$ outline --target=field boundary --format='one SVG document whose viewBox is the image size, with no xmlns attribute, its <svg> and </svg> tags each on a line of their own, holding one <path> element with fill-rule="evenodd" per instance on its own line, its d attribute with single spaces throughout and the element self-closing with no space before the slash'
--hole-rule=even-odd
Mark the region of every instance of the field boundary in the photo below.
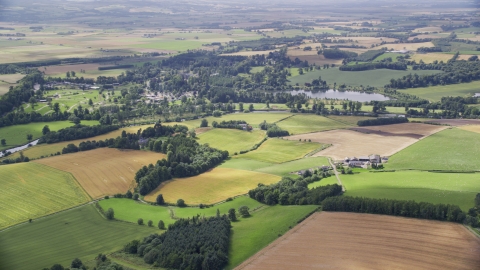
<svg viewBox="0 0 480 270">
<path fill-rule="evenodd" d="M 312 151 L 304 156 L 304 158 L 311 157 L 317 153 L 318 153 L 334 145 L 330 144 L 323 144 L 323 146 L 319 148 Z"/>
</svg>

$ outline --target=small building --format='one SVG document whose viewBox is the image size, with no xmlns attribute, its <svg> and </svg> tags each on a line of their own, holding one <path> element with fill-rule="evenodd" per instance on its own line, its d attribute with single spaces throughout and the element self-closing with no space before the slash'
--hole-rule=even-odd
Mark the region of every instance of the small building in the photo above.
<svg viewBox="0 0 480 270">
<path fill-rule="evenodd" d="M 372 163 L 381 163 L 381 159 L 380 155 L 370 155 L 369 157 L 369 161 Z"/>
</svg>

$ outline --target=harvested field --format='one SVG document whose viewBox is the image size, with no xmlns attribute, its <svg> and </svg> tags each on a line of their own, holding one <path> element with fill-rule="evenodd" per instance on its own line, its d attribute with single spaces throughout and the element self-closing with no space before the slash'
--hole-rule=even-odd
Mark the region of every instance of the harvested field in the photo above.
<svg viewBox="0 0 480 270">
<path fill-rule="evenodd" d="M 478 125 L 480 124 L 480 120 L 470 119 L 434 119 L 427 122 L 429 122 L 448 125 L 455 126 L 474 125 Z"/>
<path fill-rule="evenodd" d="M 406 43 L 390 44 L 386 44 L 381 47 L 387 47 L 390 51 L 390 49 L 397 50 L 403 50 L 416 51 L 418 48 L 423 47 L 435 47 L 435 45 L 431 42 L 426 42 L 422 43 Z"/>
<path fill-rule="evenodd" d="M 243 158 L 272 163 L 281 163 L 294 160 L 303 158 L 306 155 L 317 149 L 321 149 L 324 145 L 313 142 L 308 142 L 292 141 L 284 140 L 276 138 L 271 138 L 266 141 L 257 149 L 244 154 L 238 155 L 233 158 Z"/>
<path fill-rule="evenodd" d="M 350 128 L 350 130 L 368 134 L 375 134 L 385 136 L 397 136 L 408 137 L 416 139 L 420 139 L 424 137 L 428 136 L 442 130 L 446 128 L 445 126 L 441 126 L 425 124 L 415 123 L 404 123 L 400 124 L 386 125 L 378 126 L 374 126 L 360 127 Z"/>
<path fill-rule="evenodd" d="M 47 75 L 54 75 L 62 73 L 66 73 L 68 71 L 75 71 L 79 76 L 82 75 L 79 70 L 86 70 L 84 71 L 94 70 L 98 70 L 99 64 L 93 63 L 91 64 L 87 64 L 67 65 L 45 66 L 39 67 L 38 70 L 44 72 L 46 76 Z"/>
<path fill-rule="evenodd" d="M 460 224 L 388 216 L 352 213 L 342 213 L 323 212 L 314 214 L 283 236 L 240 265 L 235 269 L 317 269 L 321 268 L 344 269 L 475 269 L 480 265 L 478 253 L 480 249 L 480 240 Z"/>
<path fill-rule="evenodd" d="M 154 202 L 158 194 L 162 194 L 166 202 L 174 203 L 179 199 L 184 199 L 186 204 L 213 204 L 231 197 L 247 193 L 251 189 L 257 187 L 258 183 L 262 183 L 266 185 L 280 181 L 280 177 L 273 175 L 242 170 L 223 168 L 216 168 L 208 172 L 196 176 L 169 181 L 160 185 L 160 186 L 145 197 L 145 200 Z"/>
<path fill-rule="evenodd" d="M 366 134 L 357 132 L 350 130 L 332 130 L 334 131 L 329 131 L 305 134 L 284 137 L 285 139 L 295 141 L 307 139 L 316 142 L 327 144 L 332 144 L 332 146 L 317 153 L 312 156 L 329 156 L 336 160 L 344 159 L 345 157 L 354 156 L 377 154 L 384 156 L 389 156 L 418 141 L 417 140 L 409 137 L 397 136 L 385 136 L 374 134 Z"/>
<path fill-rule="evenodd" d="M 122 150 L 107 148 L 103 148 L 93 150 L 58 156 L 34 161 L 54 168 L 72 173 L 77 180 L 92 198 L 97 198 L 118 193 L 124 193 L 135 186 L 134 177 L 136 172 L 142 167 L 165 157 L 165 155 L 157 153 L 151 152 L 131 150 Z"/>
<path fill-rule="evenodd" d="M 459 127 L 461 129 L 474 132 L 479 133 L 480 133 L 480 125 L 467 125 Z"/>
<path fill-rule="evenodd" d="M 11 84 L 17 83 L 17 81 L 18 81 L 24 77 L 25 77 L 25 74 L 22 74 L 18 73 L 16 74 L 6 74 L 0 75 L 0 81 L 2 81 Z"/>
<path fill-rule="evenodd" d="M 244 51 L 233 53 L 220 54 L 222 55 L 220 56 L 245 56 L 262 55 L 267 55 L 271 52 L 278 51 L 276 50 L 268 50 L 264 51 Z"/>
</svg>

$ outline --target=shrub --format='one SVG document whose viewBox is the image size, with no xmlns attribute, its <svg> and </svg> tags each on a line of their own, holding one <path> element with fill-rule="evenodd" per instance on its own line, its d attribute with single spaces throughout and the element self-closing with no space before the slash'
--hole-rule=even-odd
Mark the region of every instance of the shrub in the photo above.
<svg viewBox="0 0 480 270">
<path fill-rule="evenodd" d="M 142 218 L 139 218 L 137 221 L 138 225 L 143 225 L 143 223 L 144 223 Z"/>
<path fill-rule="evenodd" d="M 109 208 L 105 213 L 105 217 L 109 220 L 113 220 L 114 218 L 114 210 L 111 208 Z"/>
<path fill-rule="evenodd" d="M 152 227 L 153 223 L 152 219 L 151 221 L 150 219 L 147 223 L 149 227 Z"/>
</svg>

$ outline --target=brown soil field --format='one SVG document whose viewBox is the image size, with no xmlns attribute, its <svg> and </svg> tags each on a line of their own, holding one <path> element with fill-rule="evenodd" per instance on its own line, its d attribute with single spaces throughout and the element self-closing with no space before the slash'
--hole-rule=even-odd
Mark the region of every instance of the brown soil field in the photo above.
<svg viewBox="0 0 480 270">
<path fill-rule="evenodd" d="M 61 170 L 66 171 L 71 173 L 90 196 L 95 199 L 107 195 L 111 195 L 119 193 L 124 193 L 135 186 L 134 175 L 142 167 L 165 157 L 165 155 L 158 153 L 144 151 L 128 150 L 122 150 L 106 148 L 92 150 L 74 153 L 37 160 L 35 162 L 39 163 Z"/>
<path fill-rule="evenodd" d="M 400 136 L 384 136 L 376 134 L 367 134 L 350 130 L 333 130 L 329 131 L 303 134 L 286 137 L 283 138 L 285 139 L 297 141 L 300 139 L 312 140 L 310 141 L 326 144 L 332 144 L 332 146 L 325 149 L 312 156 L 329 156 L 336 160 L 341 160 L 346 157 L 357 156 L 361 156 L 373 154 L 378 154 L 382 156 L 390 156 L 397 152 L 418 141 L 418 140 L 410 137 Z"/>
<path fill-rule="evenodd" d="M 61 73 L 65 73 L 68 71 L 75 71 L 76 73 L 79 78 L 82 74 L 81 75 L 80 70 L 87 70 L 85 71 L 94 70 L 98 70 L 99 64 L 78 64 L 76 65 L 60 65 L 43 67 L 43 66 L 38 68 L 38 70 L 44 72 L 46 76 L 47 75 L 55 75 Z"/>
<path fill-rule="evenodd" d="M 473 125 L 478 125 L 480 124 L 480 120 L 470 119 L 433 119 L 428 121 L 429 122 L 443 124 L 454 126 Z"/>
<path fill-rule="evenodd" d="M 356 131 L 369 134 L 375 134 L 385 136 L 399 136 L 410 137 L 416 139 L 420 139 L 423 137 L 428 136 L 432 134 L 442 130 L 446 128 L 445 126 L 440 126 L 432 125 L 417 123 L 405 123 L 401 124 L 386 125 L 378 126 L 374 126 L 360 127 L 350 128 L 350 130 Z"/>
<path fill-rule="evenodd" d="M 461 129 L 474 132 L 479 133 L 480 133 L 480 124 L 478 125 L 467 125 L 459 127 Z"/>
<path fill-rule="evenodd" d="M 480 261 L 480 239 L 460 224 L 389 216 L 353 213 L 320 212 L 314 214 L 236 268 L 235 269 L 331 269 L 435 269 L 479 269 Z"/>
<path fill-rule="evenodd" d="M 423 43 L 406 43 L 390 44 L 386 44 L 381 46 L 383 47 L 387 47 L 389 50 L 393 48 L 395 50 L 400 50 L 407 49 L 405 50 L 415 51 L 419 48 L 422 47 L 434 47 L 435 45 L 431 42 L 425 42 Z"/>
<path fill-rule="evenodd" d="M 246 56 L 261 55 L 266 55 L 270 53 L 271 52 L 278 51 L 276 50 L 268 50 L 266 51 L 242 51 L 234 53 L 231 53 L 221 54 L 221 56 Z"/>
<path fill-rule="evenodd" d="M 310 43 L 308 44 L 302 45 L 303 47 L 302 48 L 306 46 L 312 46 L 312 51 L 305 51 L 302 49 L 298 49 L 295 47 L 290 47 L 287 52 L 287 56 L 289 56 L 289 58 L 293 60 L 296 58 L 300 59 L 302 61 L 307 61 L 310 63 L 314 63 L 318 65 L 330 64 L 334 64 L 339 65 L 342 63 L 342 60 L 336 59 L 327 59 L 322 55 L 317 55 L 317 51 L 316 51 L 315 47 L 317 43 Z"/>
</svg>

